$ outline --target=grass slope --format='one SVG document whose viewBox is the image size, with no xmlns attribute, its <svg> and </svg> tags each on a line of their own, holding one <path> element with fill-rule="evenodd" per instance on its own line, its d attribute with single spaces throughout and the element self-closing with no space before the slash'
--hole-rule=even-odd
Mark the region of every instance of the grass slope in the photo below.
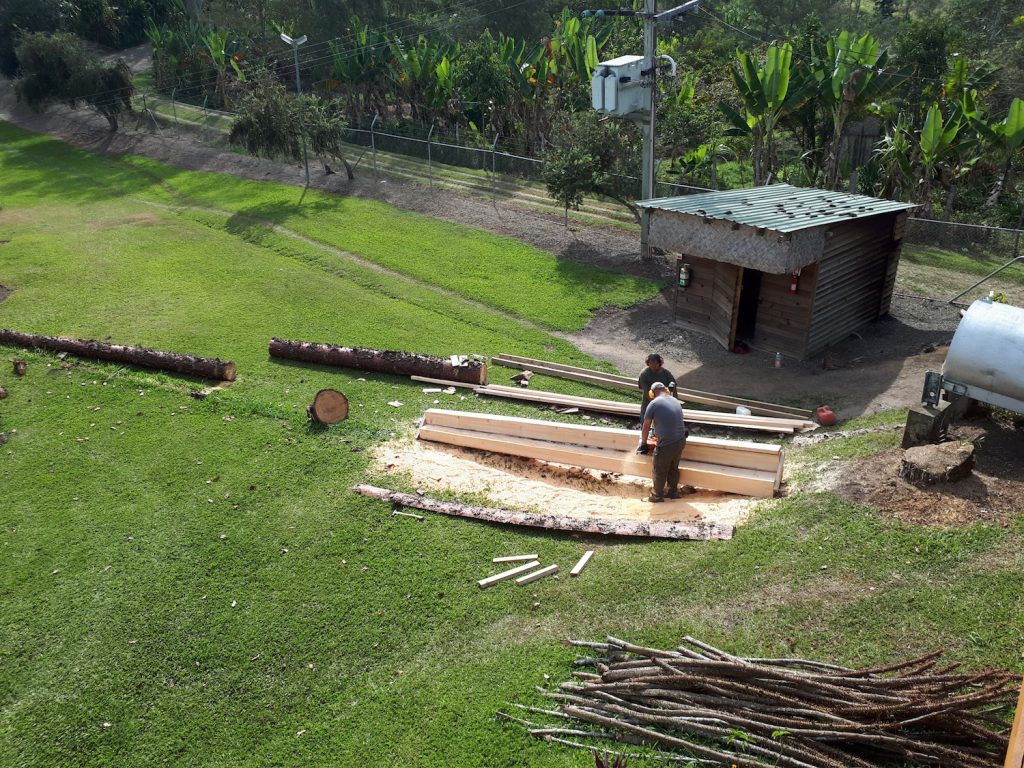
<svg viewBox="0 0 1024 768">
<path fill-rule="evenodd" d="M 366 452 L 383 440 L 405 433 L 432 398 L 402 379 L 270 361 L 264 344 L 272 334 L 446 353 L 510 351 L 571 361 L 584 359 L 571 346 L 537 327 L 572 328 L 609 293 L 631 302 L 652 289 L 617 276 L 574 271 L 524 246 L 358 201 L 306 197 L 317 214 L 295 206 L 297 190 L 175 170 L 139 160 L 95 157 L 0 125 L 0 282 L 16 290 L 0 307 L 0 326 L 102 338 L 233 358 L 239 365 L 240 381 L 200 402 L 188 396 L 198 383 L 166 375 L 25 352 L 29 374 L 16 380 L 0 370 L 11 397 L 0 403 L 0 489 L 0 765 L 11 766 L 533 766 L 592 766 L 588 755 L 546 745 L 494 720 L 495 710 L 530 698 L 532 686 L 566 675 L 573 653 L 559 642 L 567 636 L 624 635 L 640 642 L 672 644 L 686 632 L 747 654 L 792 653 L 859 663 L 880 662 L 940 645 L 970 666 L 1024 666 L 1023 525 L 942 531 L 901 526 L 821 493 L 773 501 L 729 543 L 628 542 L 539 534 L 437 517 L 415 522 L 348 491 L 367 478 L 408 487 L 406 477 L 373 477 Z M 495 555 L 529 550 L 566 567 L 587 547 L 599 550 L 583 576 L 480 591 L 475 584 Z M 316 390 L 329 385 L 350 395 L 351 419 L 329 431 L 308 427 L 302 410 Z M 253 208 L 263 218 L 362 257 L 360 262 L 252 222 Z M 527 406 L 454 397 L 445 404 L 511 414 L 536 414 Z M 500 269 L 467 278 L 454 254 L 487 254 Z M 404 243 L 403 260 L 392 259 L 377 239 L 394 235 Z M 385 264 L 408 277 L 385 276 L 370 263 Z"/>
</svg>

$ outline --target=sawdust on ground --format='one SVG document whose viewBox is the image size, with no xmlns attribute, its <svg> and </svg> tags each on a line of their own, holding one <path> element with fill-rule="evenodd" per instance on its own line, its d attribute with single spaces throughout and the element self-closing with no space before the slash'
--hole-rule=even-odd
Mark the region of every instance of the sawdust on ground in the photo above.
<svg viewBox="0 0 1024 768">
<path fill-rule="evenodd" d="M 949 439 L 970 441 L 975 444 L 976 467 L 971 476 L 956 482 L 931 485 L 916 485 L 898 477 L 903 450 L 896 449 L 862 460 L 848 463 L 830 478 L 831 490 L 847 500 L 874 507 L 881 513 L 909 523 L 941 527 L 963 526 L 979 522 L 989 522 L 1005 526 L 1024 509 L 1024 430 L 1010 423 L 982 418 L 958 423 L 949 433 Z"/>
<path fill-rule="evenodd" d="M 451 446 L 427 444 L 409 439 L 382 445 L 376 449 L 374 459 L 383 472 L 408 474 L 417 488 L 429 494 L 441 491 L 485 495 L 495 505 L 515 509 L 534 510 L 571 516 L 650 521 L 704 522 L 737 525 L 749 515 L 758 500 L 704 491 L 693 492 L 680 499 L 653 505 L 645 500 L 651 489 L 650 483 L 637 478 L 551 464 L 529 459 L 474 451 Z"/>
</svg>

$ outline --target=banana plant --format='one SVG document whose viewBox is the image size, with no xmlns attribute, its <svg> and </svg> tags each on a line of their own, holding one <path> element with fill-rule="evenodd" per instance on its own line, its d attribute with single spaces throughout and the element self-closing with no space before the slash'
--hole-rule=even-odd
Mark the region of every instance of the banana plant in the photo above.
<svg viewBox="0 0 1024 768">
<path fill-rule="evenodd" d="M 969 129 L 969 119 L 964 115 L 973 105 L 968 102 L 952 110 L 949 118 L 945 119 L 938 104 L 934 103 L 928 110 L 919 136 L 920 162 L 920 175 L 918 201 L 926 204 L 930 202 L 933 182 L 938 177 L 947 192 L 945 211 L 947 215 L 951 210 L 955 193 L 955 182 L 971 170 L 978 158 L 972 151 L 979 143 Z"/>
<path fill-rule="evenodd" d="M 733 126 L 725 135 L 748 136 L 751 140 L 755 185 L 762 185 L 778 171 L 778 149 L 775 136 L 778 123 L 787 114 L 800 107 L 813 93 L 811 80 L 802 69 L 794 69 L 792 58 L 792 46 L 788 43 L 781 45 L 773 43 L 767 50 L 764 63 L 759 67 L 745 51 L 738 53 L 739 67 L 731 70 L 732 77 L 743 104 L 743 114 L 724 101 L 719 103 L 720 109 Z"/>
<path fill-rule="evenodd" d="M 987 208 L 997 205 L 1003 192 L 1010 184 L 1013 161 L 1024 143 L 1024 100 L 1016 96 L 1009 106 L 1006 116 L 998 122 L 986 120 L 979 112 L 970 117 L 972 125 L 984 143 L 997 154 L 1001 163 L 1000 173 L 991 193 L 985 204 Z"/>
<path fill-rule="evenodd" d="M 407 45 L 396 37 L 390 45 L 389 76 L 396 90 L 409 105 L 414 120 L 428 122 L 437 118 L 447 118 L 450 103 L 454 93 L 455 83 L 450 56 L 454 50 L 451 46 L 420 36 L 412 46 Z"/>
<path fill-rule="evenodd" d="M 359 117 L 387 113 L 387 84 L 392 54 L 390 42 L 385 35 L 363 23 L 357 15 L 350 17 L 351 45 L 344 47 L 333 42 L 330 45 L 331 63 L 330 67 L 332 78 L 343 92 L 348 113 L 353 122 L 358 122 Z"/>
<path fill-rule="evenodd" d="M 827 40 L 823 50 L 813 50 L 810 62 L 811 71 L 818 84 L 817 96 L 832 120 L 832 136 L 827 156 L 824 182 L 827 188 L 836 188 L 838 184 L 842 135 L 847 121 L 877 109 L 877 103 L 910 75 L 910 68 L 893 71 L 886 70 L 889 54 L 872 35 L 866 34 L 858 38 L 846 30 Z"/>
</svg>

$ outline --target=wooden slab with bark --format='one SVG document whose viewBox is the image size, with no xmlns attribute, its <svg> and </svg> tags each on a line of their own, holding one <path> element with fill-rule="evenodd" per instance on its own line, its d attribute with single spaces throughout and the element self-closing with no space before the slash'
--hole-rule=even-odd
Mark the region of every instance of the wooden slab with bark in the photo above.
<svg viewBox="0 0 1024 768">
<path fill-rule="evenodd" d="M 449 502 L 362 484 L 352 488 L 356 493 L 390 503 L 437 513 L 496 523 L 526 526 L 552 530 L 611 535 L 674 539 L 711 540 L 732 539 L 733 528 L 730 524 L 696 521 L 692 522 L 653 520 L 637 520 L 602 518 L 590 515 L 578 517 L 567 515 L 527 512 Z"/>
<path fill-rule="evenodd" d="M 487 381 L 487 365 L 477 360 L 466 360 L 464 364 L 453 366 L 450 359 L 407 352 L 343 346 L 331 344 L 273 338 L 269 345 L 269 353 L 271 357 L 405 376 L 419 376 L 480 385 Z"/>
<path fill-rule="evenodd" d="M 126 346 L 95 341 L 24 333 L 8 329 L 0 329 L 0 344 L 69 353 L 84 358 L 118 362 L 204 378 L 226 381 L 234 381 L 236 376 L 236 365 L 232 361 L 171 352 L 167 352 L 141 347 Z"/>
</svg>

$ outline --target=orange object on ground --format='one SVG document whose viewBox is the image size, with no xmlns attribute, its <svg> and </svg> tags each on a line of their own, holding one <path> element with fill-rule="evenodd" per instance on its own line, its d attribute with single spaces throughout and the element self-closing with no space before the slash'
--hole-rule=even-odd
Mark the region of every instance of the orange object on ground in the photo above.
<svg viewBox="0 0 1024 768">
<path fill-rule="evenodd" d="M 1024 768 L 1024 683 L 1022 685 L 1012 728 L 1004 768 Z"/>
<path fill-rule="evenodd" d="M 828 406 L 822 405 L 816 409 L 816 416 L 820 425 L 825 426 L 832 426 L 836 424 L 837 419 L 833 411 Z"/>
</svg>

